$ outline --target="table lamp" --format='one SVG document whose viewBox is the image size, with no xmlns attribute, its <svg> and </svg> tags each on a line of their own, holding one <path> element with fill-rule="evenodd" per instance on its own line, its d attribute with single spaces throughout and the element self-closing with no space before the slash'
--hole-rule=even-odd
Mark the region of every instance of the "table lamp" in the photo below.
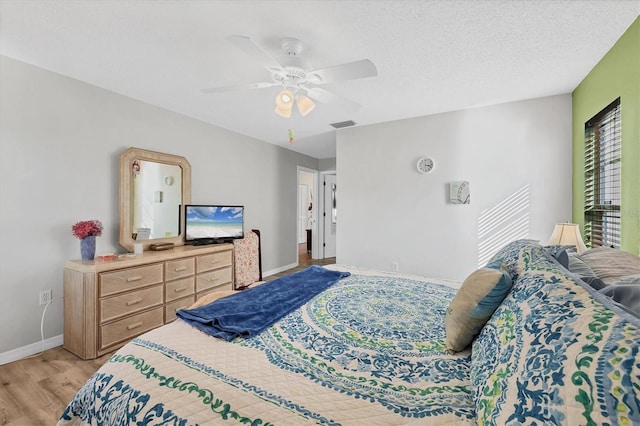
<svg viewBox="0 0 640 426">
<path fill-rule="evenodd" d="M 580 233 L 578 224 L 568 223 L 561 223 L 555 225 L 553 232 L 547 244 L 550 245 L 570 245 L 575 246 L 578 254 L 579 254 L 587 250 Z"/>
</svg>

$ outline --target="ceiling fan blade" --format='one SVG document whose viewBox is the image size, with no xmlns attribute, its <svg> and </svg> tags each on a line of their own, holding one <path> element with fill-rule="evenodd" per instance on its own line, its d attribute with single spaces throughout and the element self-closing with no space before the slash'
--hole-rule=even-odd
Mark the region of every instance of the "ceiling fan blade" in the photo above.
<svg viewBox="0 0 640 426">
<path fill-rule="evenodd" d="M 358 103 L 343 97 L 337 95 L 329 91 L 322 88 L 316 87 L 306 89 L 306 93 L 308 97 L 312 99 L 323 103 L 327 103 L 338 102 L 344 104 L 347 108 L 357 109 L 362 106 Z"/>
<path fill-rule="evenodd" d="M 377 76 L 377 70 L 375 64 L 367 59 L 366 59 L 329 67 L 312 71 L 309 73 L 310 81 L 315 84 L 321 84 L 338 81 L 363 78 Z"/>
<path fill-rule="evenodd" d="M 254 83 L 242 85 L 222 86 L 203 89 L 201 91 L 204 93 L 219 93 L 240 90 L 244 90 L 259 89 L 271 87 L 280 85 L 279 83 L 273 82 L 261 82 L 259 83 Z"/>
<path fill-rule="evenodd" d="M 227 38 L 231 43 L 246 54 L 251 57 L 270 72 L 273 73 L 285 74 L 286 73 L 283 66 L 270 55 L 252 41 L 249 37 L 237 35 L 233 35 Z"/>
</svg>

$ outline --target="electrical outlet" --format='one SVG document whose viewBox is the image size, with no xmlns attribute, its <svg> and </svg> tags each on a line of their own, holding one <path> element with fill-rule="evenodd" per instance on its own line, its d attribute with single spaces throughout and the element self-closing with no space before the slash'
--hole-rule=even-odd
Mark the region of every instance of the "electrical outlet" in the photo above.
<svg viewBox="0 0 640 426">
<path fill-rule="evenodd" d="M 49 290 L 40 291 L 39 296 L 39 305 L 45 305 L 50 302 L 51 302 L 52 298 L 52 289 L 47 289 Z"/>
<path fill-rule="evenodd" d="M 396 261 L 395 260 L 392 264 L 392 271 L 395 272 L 399 272 L 399 263 Z"/>
</svg>

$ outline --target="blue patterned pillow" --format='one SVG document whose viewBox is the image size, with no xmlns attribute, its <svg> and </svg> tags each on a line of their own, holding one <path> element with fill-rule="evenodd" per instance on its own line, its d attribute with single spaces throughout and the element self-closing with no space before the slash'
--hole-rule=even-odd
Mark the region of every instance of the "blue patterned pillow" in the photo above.
<svg viewBox="0 0 640 426">
<path fill-rule="evenodd" d="M 475 271 L 466 278 L 447 310 L 445 321 L 446 336 L 445 341 L 447 349 L 452 352 L 458 352 L 463 350 L 468 346 L 509 292 L 512 282 L 505 265 L 498 259 Z"/>
</svg>

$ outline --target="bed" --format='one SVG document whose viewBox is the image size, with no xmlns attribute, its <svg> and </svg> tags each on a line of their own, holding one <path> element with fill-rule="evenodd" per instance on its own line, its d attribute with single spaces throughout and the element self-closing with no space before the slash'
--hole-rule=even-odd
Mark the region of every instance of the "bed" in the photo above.
<svg viewBox="0 0 640 426">
<path fill-rule="evenodd" d="M 328 266 L 352 273 L 259 335 L 249 339 L 236 339 L 230 343 L 207 335 L 181 320 L 151 331 L 124 346 L 85 384 L 68 406 L 59 423 L 124 424 L 139 422 L 151 424 L 201 424 L 212 423 L 265 425 L 270 424 L 423 424 L 427 417 L 442 424 L 474 423 L 469 374 L 470 351 L 450 356 L 444 346 L 443 314 L 456 291 L 455 282 L 379 273 L 337 266 Z"/>
<path fill-rule="evenodd" d="M 85 383 L 66 408 L 58 424 L 168 424 L 175 425 L 208 424 L 289 425 L 318 424 L 366 425 L 562 424 L 640 424 L 640 321 L 612 306 L 567 271 L 540 245 L 529 240 L 512 243 L 496 254 L 514 283 L 468 348 L 452 353 L 445 345 L 445 319 L 462 283 L 380 272 L 339 265 L 326 267 L 351 273 L 255 336 L 225 341 L 206 334 L 181 319 L 144 334 L 122 347 Z"/>
</svg>

